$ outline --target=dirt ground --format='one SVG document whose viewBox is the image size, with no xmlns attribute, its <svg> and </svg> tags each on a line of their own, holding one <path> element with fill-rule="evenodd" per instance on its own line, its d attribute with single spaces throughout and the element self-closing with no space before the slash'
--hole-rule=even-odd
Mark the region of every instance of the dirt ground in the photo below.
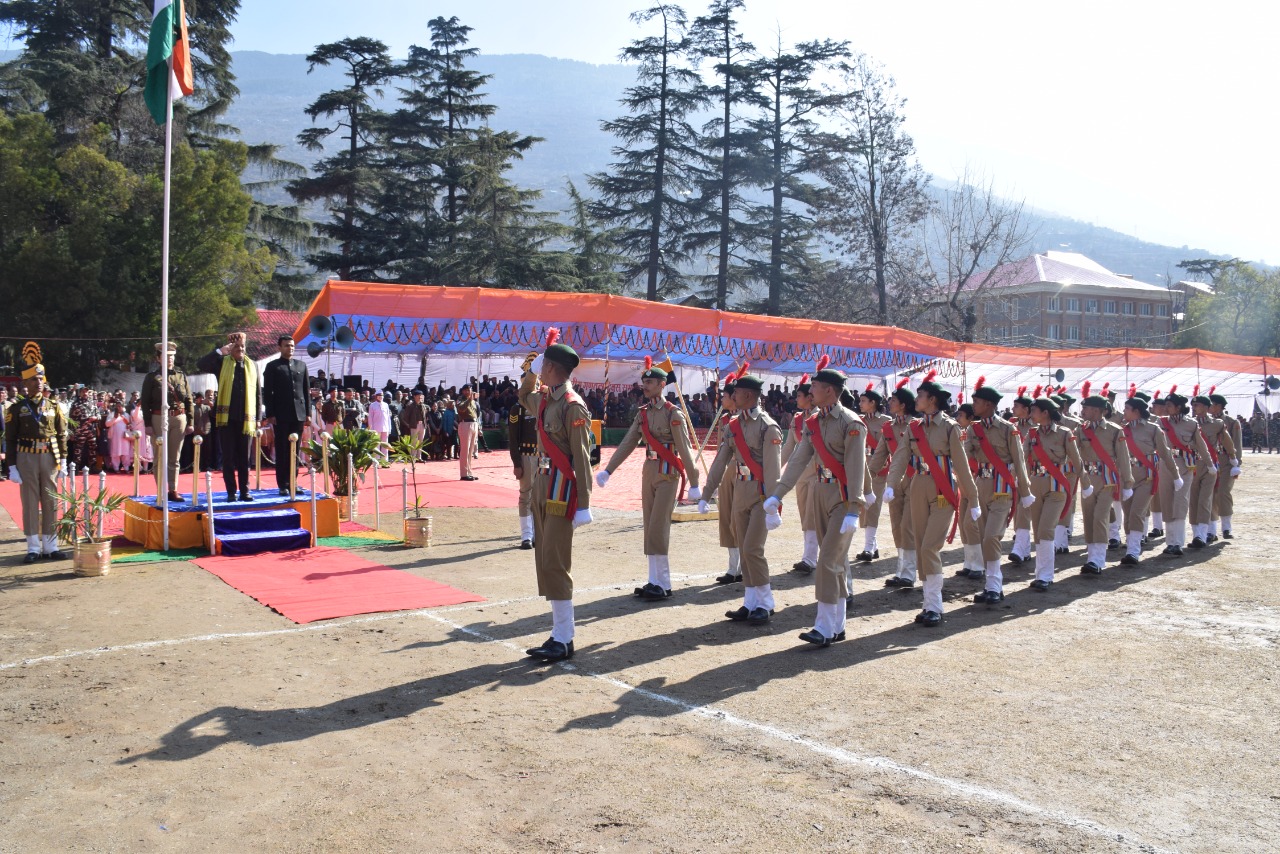
<svg viewBox="0 0 1280 854">
<path fill-rule="evenodd" d="M 727 623 L 722 613 L 739 605 L 740 590 L 714 584 L 725 563 L 712 522 L 678 524 L 673 532 L 674 599 L 643 606 L 630 593 L 645 575 L 638 512 L 605 511 L 576 537 L 577 655 L 569 664 L 538 667 L 522 654 L 550 631 L 547 605 L 535 596 L 531 553 L 516 549 L 514 510 L 436 510 L 431 550 L 377 547 L 363 556 L 489 597 L 487 603 L 295 625 L 190 563 L 120 565 L 105 579 L 75 579 L 68 564 L 21 565 L 20 530 L 0 511 L 0 852 L 487 851 L 1141 851 L 1254 852 L 1280 849 L 1280 684 L 1280 578 L 1275 571 L 1280 456 L 1247 456 L 1237 492 L 1236 539 L 1175 560 L 1152 555 L 1134 570 L 1112 565 L 1101 578 L 1081 576 L 1078 540 L 1047 595 L 1028 590 L 1030 571 L 1008 568 L 1008 598 L 994 610 L 970 603 L 981 584 L 948 576 L 946 622 L 937 630 L 915 626 L 921 593 L 883 588 L 892 557 L 859 569 L 848 641 L 820 650 L 797 641 L 813 620 L 812 582 L 785 571 L 799 555 L 800 533 L 793 516 L 768 542 L 780 610 L 767 629 Z M 947 572 L 959 566 L 958 540 Z"/>
</svg>

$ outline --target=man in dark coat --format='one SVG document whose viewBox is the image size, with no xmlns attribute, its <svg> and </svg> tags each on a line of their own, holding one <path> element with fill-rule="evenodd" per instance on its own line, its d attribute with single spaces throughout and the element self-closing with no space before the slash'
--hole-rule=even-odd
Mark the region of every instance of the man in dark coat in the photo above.
<svg viewBox="0 0 1280 854">
<path fill-rule="evenodd" d="M 280 495 L 289 495 L 291 449 L 288 436 L 296 433 L 301 441 L 303 425 L 310 419 L 311 407 L 308 371 L 305 363 L 293 357 L 295 342 L 291 336 L 283 335 L 278 338 L 279 358 L 267 364 L 263 371 L 263 399 L 265 411 L 265 423 L 274 425 L 276 479 Z"/>
</svg>

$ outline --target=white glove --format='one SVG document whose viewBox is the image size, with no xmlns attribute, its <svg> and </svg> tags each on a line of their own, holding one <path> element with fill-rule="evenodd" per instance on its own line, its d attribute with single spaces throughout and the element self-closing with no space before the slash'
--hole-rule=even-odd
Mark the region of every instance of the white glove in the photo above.
<svg viewBox="0 0 1280 854">
<path fill-rule="evenodd" d="M 536 375 L 540 375 L 544 360 L 544 354 L 540 354 L 532 361 L 529 371 Z"/>
<path fill-rule="evenodd" d="M 1241 472 L 1241 468 L 1237 465 L 1230 468 L 1230 477 L 1238 477 Z"/>
<path fill-rule="evenodd" d="M 16 465 L 10 467 L 9 477 L 9 481 L 17 485 L 21 485 L 22 481 L 19 469 L 18 469 Z"/>
<path fill-rule="evenodd" d="M 1081 493 L 1081 498 L 1088 498 L 1092 495 L 1094 491 L 1094 487 L 1090 483 Z"/>
<path fill-rule="evenodd" d="M 781 526 L 782 522 L 780 515 L 778 512 L 770 513 L 766 512 L 765 519 L 766 529 L 770 531 L 774 530 Z"/>
<path fill-rule="evenodd" d="M 875 503 L 876 499 L 876 495 L 872 492 L 867 492 L 863 497 L 865 504 L 870 505 Z"/>
<path fill-rule="evenodd" d="M 709 512 L 709 506 L 705 500 L 698 500 L 698 512 L 701 514 L 705 514 Z"/>
<path fill-rule="evenodd" d="M 971 507 L 969 512 L 972 520 L 976 522 L 981 518 L 982 512 L 981 508 L 977 507 Z"/>
<path fill-rule="evenodd" d="M 1219 470 L 1218 466 L 1214 465 L 1209 465 L 1209 472 L 1214 475 L 1218 474 Z"/>
<path fill-rule="evenodd" d="M 781 504 L 780 499 L 775 496 L 770 496 L 763 502 L 763 508 L 767 514 L 780 515 L 780 508 Z"/>
<path fill-rule="evenodd" d="M 597 486 L 602 488 L 606 486 L 607 482 L 609 481 L 610 475 L 608 471 L 602 468 L 596 475 L 596 482 Z"/>
<path fill-rule="evenodd" d="M 1027 494 L 1020 499 L 1021 506 L 1024 508 L 1029 508 L 1035 503 L 1036 499 L 1034 495 Z"/>
<path fill-rule="evenodd" d="M 889 486 L 886 486 L 881 496 L 881 501 L 886 504 L 892 501 L 895 496 L 895 492 L 893 488 Z"/>
<path fill-rule="evenodd" d="M 697 486 L 691 486 L 687 492 L 687 498 L 690 500 L 701 500 L 701 489 Z"/>
<path fill-rule="evenodd" d="M 849 514 L 844 517 L 840 528 L 839 533 L 843 534 L 856 529 L 859 518 L 857 514 Z"/>
<path fill-rule="evenodd" d="M 1121 489 L 1121 500 L 1128 500 L 1132 497 L 1133 493 L 1133 489 Z"/>
<path fill-rule="evenodd" d="M 1175 491 L 1181 489 L 1184 485 L 1185 481 L 1181 477 L 1177 477 L 1174 482 Z"/>
<path fill-rule="evenodd" d="M 572 521 L 572 527 L 575 529 L 583 525 L 590 524 L 593 520 L 590 509 L 580 509 L 576 511 Z"/>
</svg>

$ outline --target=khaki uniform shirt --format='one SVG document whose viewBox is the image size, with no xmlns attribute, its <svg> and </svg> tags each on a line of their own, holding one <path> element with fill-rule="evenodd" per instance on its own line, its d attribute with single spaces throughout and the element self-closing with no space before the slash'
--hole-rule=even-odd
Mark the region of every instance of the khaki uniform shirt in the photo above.
<svg viewBox="0 0 1280 854">
<path fill-rule="evenodd" d="M 846 514 L 859 514 L 864 503 L 862 498 L 866 461 L 866 446 L 867 426 L 858 415 L 837 402 L 825 411 L 816 410 L 817 426 L 828 454 L 843 465 L 845 472 L 845 494 Z M 801 439 L 771 494 L 781 497 L 791 490 L 802 476 L 806 467 L 812 466 L 820 479 L 834 476 L 815 446 L 810 423 L 806 420 Z"/>
<path fill-rule="evenodd" d="M 632 424 L 606 466 L 606 470 L 611 474 L 615 471 L 644 438 L 641 422 L 647 417 L 649 430 L 655 441 L 666 445 L 674 450 L 684 464 L 686 477 L 690 485 L 698 486 L 699 476 L 693 457 L 688 427 L 682 410 L 670 401 L 660 400 L 656 402 L 648 402 L 640 407 Z"/>
<path fill-rule="evenodd" d="M 1063 464 L 1070 464 L 1077 475 L 1082 467 L 1082 460 L 1075 431 L 1059 422 L 1050 424 L 1047 428 L 1033 427 L 1029 430 L 1024 443 L 1024 451 L 1029 475 L 1035 475 L 1040 464 L 1038 456 L 1033 450 L 1033 446 L 1038 445 L 1044 449 L 1051 462 L 1061 470 L 1070 481 L 1072 473 L 1065 468 Z"/>
<path fill-rule="evenodd" d="M 168 372 L 168 389 L 167 402 L 171 414 L 180 414 L 175 411 L 180 408 L 191 425 L 193 417 L 193 399 L 185 373 L 175 368 Z M 144 416 L 150 425 L 150 416 L 157 413 L 161 406 L 161 373 L 158 368 L 145 376 L 140 400 Z"/>
<path fill-rule="evenodd" d="M 773 495 L 781 472 L 781 448 L 783 440 L 779 426 L 760 406 L 753 410 L 738 412 L 731 421 L 737 421 L 742 424 L 744 438 L 751 458 L 762 466 L 764 478 L 762 485 L 765 496 Z M 729 465 L 741 466 L 747 464 L 741 459 L 731 427 L 726 427 L 721 446 L 708 475 L 704 498 L 714 494 Z M 729 475 L 737 476 L 736 470 Z M 742 488 L 740 483 L 735 489 Z"/>
<path fill-rule="evenodd" d="M 525 373 L 519 393 L 519 404 L 535 414 L 535 420 L 542 405 L 541 396 L 547 397 L 546 405 L 541 414 L 542 430 L 538 431 L 538 453 L 545 455 L 544 436 L 570 459 L 575 478 L 577 510 L 589 510 L 591 491 L 594 483 L 590 458 L 591 432 L 591 418 L 584 401 L 573 389 L 571 380 L 552 388 L 539 385 L 538 377 L 531 373 Z M 535 495 L 535 501 L 546 501 L 547 495 Z"/>
<path fill-rule="evenodd" d="M 887 477 L 893 452 L 890 448 L 890 444 L 884 433 L 885 425 L 889 425 L 888 429 L 894 434 L 896 446 L 901 447 L 908 441 L 910 419 L 906 417 L 887 417 L 885 422 L 878 427 L 875 436 L 878 440 L 876 447 L 870 454 L 868 462 L 868 468 L 873 477 Z"/>
<path fill-rule="evenodd" d="M 1201 431 L 1205 439 L 1206 445 L 1217 455 L 1219 467 L 1231 468 L 1231 461 L 1235 459 L 1238 447 L 1233 441 L 1228 426 L 1223 420 L 1210 416 L 1206 416 L 1200 419 Z"/>
<path fill-rule="evenodd" d="M 1126 428 L 1138 449 L 1152 465 L 1163 468 L 1163 476 L 1172 481 L 1178 477 L 1178 469 L 1164 432 L 1158 425 L 1150 420 L 1126 421 Z M 1131 454 L 1131 463 L 1135 476 L 1135 480 L 1145 472 L 1146 477 L 1153 478 L 1156 472 L 1148 469 Z"/>
<path fill-rule="evenodd" d="M 6 412 L 4 435 L 5 458 L 3 464 L 6 477 L 10 466 L 16 465 L 18 451 L 31 451 L 39 446 L 35 443 L 46 443 L 44 450 L 33 450 L 37 453 L 49 452 L 54 454 L 55 468 L 59 468 L 67 457 L 66 436 L 67 431 L 65 416 L 57 403 L 43 396 L 36 400 L 21 396 L 9 406 Z"/>
<path fill-rule="evenodd" d="M 1097 423 L 1083 422 L 1078 433 L 1078 448 L 1083 466 L 1105 465 L 1085 433 L 1086 429 L 1092 429 L 1104 452 L 1110 456 L 1115 465 L 1115 469 L 1111 474 L 1119 479 L 1119 484 L 1122 489 L 1133 489 L 1134 480 L 1128 447 L 1122 430 L 1105 419 Z"/>
<path fill-rule="evenodd" d="M 911 423 L 921 423 L 932 454 L 926 453 L 918 443 L 909 423 L 906 435 L 907 441 L 901 443 L 892 458 L 887 484 L 897 492 L 912 458 L 916 457 L 930 467 L 940 464 L 945 465 L 949 458 L 954 479 L 959 488 L 959 493 L 976 506 L 979 499 L 975 482 L 970 469 L 959 424 L 942 412 L 914 419 Z M 915 477 L 924 477 L 932 481 L 933 475 L 917 467 Z"/>
<path fill-rule="evenodd" d="M 966 450 L 972 460 L 979 466 L 979 477 L 997 477 L 996 472 L 987 468 L 991 463 L 977 434 L 981 431 L 997 457 L 1008 469 L 1015 479 L 1018 492 L 1022 496 L 1030 495 L 1030 484 L 1027 472 L 1022 438 L 1014 424 L 994 414 L 989 418 L 974 421 L 967 430 Z"/>
<path fill-rule="evenodd" d="M 1242 426 L 1237 418 L 1224 414 L 1223 419 L 1227 429 L 1227 433 L 1235 449 L 1235 455 L 1231 462 L 1238 464 L 1243 458 Z"/>
<path fill-rule="evenodd" d="M 1178 465 L 1179 474 L 1183 474 L 1195 465 L 1206 466 L 1211 463 L 1208 447 L 1200 428 L 1200 424 L 1195 419 L 1182 415 L 1165 416 L 1160 419 L 1163 423 L 1172 426 L 1173 434 L 1190 452 L 1190 456 L 1177 448 L 1173 441 L 1168 441 Z"/>
</svg>

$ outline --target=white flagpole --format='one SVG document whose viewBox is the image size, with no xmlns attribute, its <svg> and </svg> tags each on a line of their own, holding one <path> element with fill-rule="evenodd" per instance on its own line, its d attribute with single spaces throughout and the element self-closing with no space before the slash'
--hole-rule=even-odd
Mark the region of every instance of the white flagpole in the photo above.
<svg viewBox="0 0 1280 854">
<path fill-rule="evenodd" d="M 170 71 L 166 84 L 166 108 L 162 232 L 162 281 L 161 330 L 162 348 L 160 356 L 161 372 L 161 397 L 162 423 L 165 428 L 162 433 L 161 448 L 162 460 L 156 461 L 161 467 L 157 498 L 164 501 L 163 517 L 163 550 L 168 552 L 170 526 L 168 493 L 169 489 L 167 467 L 169 432 L 168 369 L 167 365 L 169 336 L 168 321 L 169 285 L 171 178 L 172 135 L 173 117 L 173 89 L 174 77 L 171 57 L 169 61 Z"/>
</svg>

